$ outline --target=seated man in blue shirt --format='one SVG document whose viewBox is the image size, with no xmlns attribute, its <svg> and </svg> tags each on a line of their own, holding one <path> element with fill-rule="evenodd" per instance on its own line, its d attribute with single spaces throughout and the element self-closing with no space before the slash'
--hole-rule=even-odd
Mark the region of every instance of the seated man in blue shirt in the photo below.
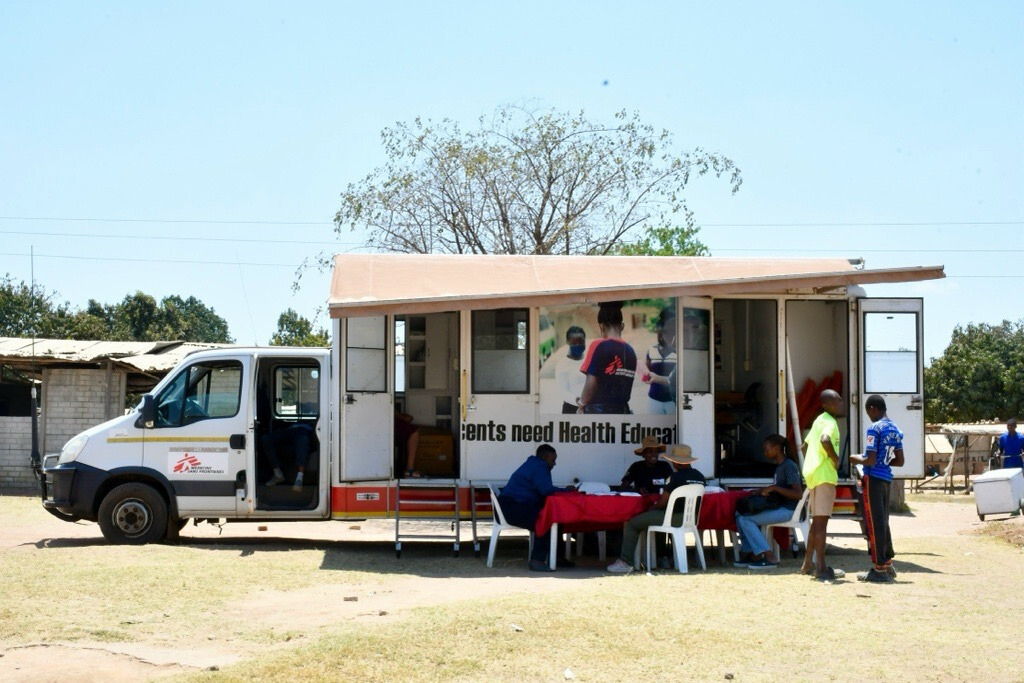
<svg viewBox="0 0 1024 683">
<path fill-rule="evenodd" d="M 511 476 L 499 495 L 498 500 L 507 522 L 532 531 L 547 496 L 556 491 L 572 490 L 553 486 L 551 472 L 556 462 L 557 454 L 554 448 L 547 444 L 542 444 L 536 449 L 536 454 L 529 457 Z M 551 571 L 548 561 L 550 534 L 534 538 L 529 564 L 530 571 Z M 562 566 L 569 566 L 567 562 Z"/>
<path fill-rule="evenodd" d="M 1016 432 L 1017 423 L 1016 419 L 1012 418 L 1006 422 L 1007 432 L 999 436 L 998 444 L 1000 453 L 1003 457 L 1002 468 L 1020 468 L 1024 467 L 1024 459 L 1022 459 L 1022 450 L 1024 450 L 1024 438 Z"/>
</svg>

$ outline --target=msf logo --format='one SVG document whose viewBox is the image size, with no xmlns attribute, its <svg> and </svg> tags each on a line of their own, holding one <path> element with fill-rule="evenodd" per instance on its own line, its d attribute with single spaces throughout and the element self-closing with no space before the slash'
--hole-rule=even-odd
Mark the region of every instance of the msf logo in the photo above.
<svg viewBox="0 0 1024 683">
<path fill-rule="evenodd" d="M 196 467 L 202 464 L 200 460 L 193 455 L 187 453 L 175 463 L 172 469 L 173 473 L 182 473 L 191 471 L 193 467 Z"/>
</svg>

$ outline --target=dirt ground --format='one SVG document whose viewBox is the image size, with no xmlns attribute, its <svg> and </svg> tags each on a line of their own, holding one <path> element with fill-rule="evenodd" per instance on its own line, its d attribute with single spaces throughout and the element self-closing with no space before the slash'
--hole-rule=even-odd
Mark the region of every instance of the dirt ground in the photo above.
<svg viewBox="0 0 1024 683">
<path fill-rule="evenodd" d="M 310 547 L 310 543 L 325 542 L 351 548 L 366 548 L 399 569 L 377 574 L 372 571 L 356 572 L 343 582 L 278 589 L 265 585 L 246 591 L 217 611 L 217 619 L 254 624 L 277 634 L 311 635 L 343 622 L 384 622 L 402 619 L 416 607 L 451 604 L 475 599 L 560 590 L 581 579 L 605 575 L 596 558 L 584 559 L 577 570 L 542 576 L 526 572 L 517 558 L 503 553 L 505 544 L 525 549 L 524 544 L 503 540 L 499 545 L 502 568 L 489 571 L 475 558 L 466 524 L 463 535 L 463 557 L 454 561 L 468 570 L 453 573 L 412 571 L 413 565 L 432 553 L 431 562 L 444 562 L 451 548 L 437 543 L 395 559 L 392 546 L 394 526 L 392 521 L 363 522 L 228 524 L 221 529 L 205 524 L 186 527 L 182 534 L 182 546 L 240 548 L 239 557 Z M 267 645 L 242 638 L 211 638 L 181 646 L 161 636 L 144 633 L 130 641 L 78 640 L 14 637 L 0 640 L 0 681 L 71 681 L 82 680 L 133 681 L 206 670 L 217 670 L 248 659 L 271 647 L 287 647 L 287 640 Z M 0 560 L 15 553 L 43 553 L 48 549 L 105 547 L 97 525 L 84 522 L 70 524 L 51 517 L 29 499 L 5 498 L 0 509 Z M 919 498 L 911 500 L 912 514 L 892 517 L 894 539 L 974 536 L 986 523 L 979 522 L 972 505 L 959 502 L 922 502 Z M 863 551 L 864 542 L 854 521 L 839 519 L 830 524 L 830 546 Z M 1005 524 L 1012 536 L 1024 527 L 1019 516 Z M 0 597 L 0 617 L 5 615 Z M 490 534 L 485 524 L 481 534 Z"/>
</svg>

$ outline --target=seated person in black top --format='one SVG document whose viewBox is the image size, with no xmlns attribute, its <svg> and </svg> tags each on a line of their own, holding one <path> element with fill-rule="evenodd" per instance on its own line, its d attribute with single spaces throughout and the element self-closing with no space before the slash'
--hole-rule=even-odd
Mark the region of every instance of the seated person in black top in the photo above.
<svg viewBox="0 0 1024 683">
<path fill-rule="evenodd" d="M 643 438 L 640 448 L 634 450 L 635 454 L 644 457 L 641 461 L 634 463 L 629 467 L 622 480 L 619 490 L 632 491 L 645 494 L 662 492 L 673 472 L 672 466 L 667 462 L 660 459 L 659 455 L 667 450 L 665 445 L 658 442 L 657 437 L 648 436 Z"/>
</svg>

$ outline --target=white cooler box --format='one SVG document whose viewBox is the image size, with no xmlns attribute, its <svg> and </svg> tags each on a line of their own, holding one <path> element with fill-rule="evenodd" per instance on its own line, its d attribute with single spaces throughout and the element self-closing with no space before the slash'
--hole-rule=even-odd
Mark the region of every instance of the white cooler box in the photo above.
<svg viewBox="0 0 1024 683">
<path fill-rule="evenodd" d="M 1022 501 L 1024 497 L 1024 474 L 1020 468 L 1007 468 L 986 472 L 974 478 L 974 490 L 977 512 L 980 519 L 984 520 L 985 515 L 996 514 L 1008 514 L 1021 509 Z"/>
</svg>

